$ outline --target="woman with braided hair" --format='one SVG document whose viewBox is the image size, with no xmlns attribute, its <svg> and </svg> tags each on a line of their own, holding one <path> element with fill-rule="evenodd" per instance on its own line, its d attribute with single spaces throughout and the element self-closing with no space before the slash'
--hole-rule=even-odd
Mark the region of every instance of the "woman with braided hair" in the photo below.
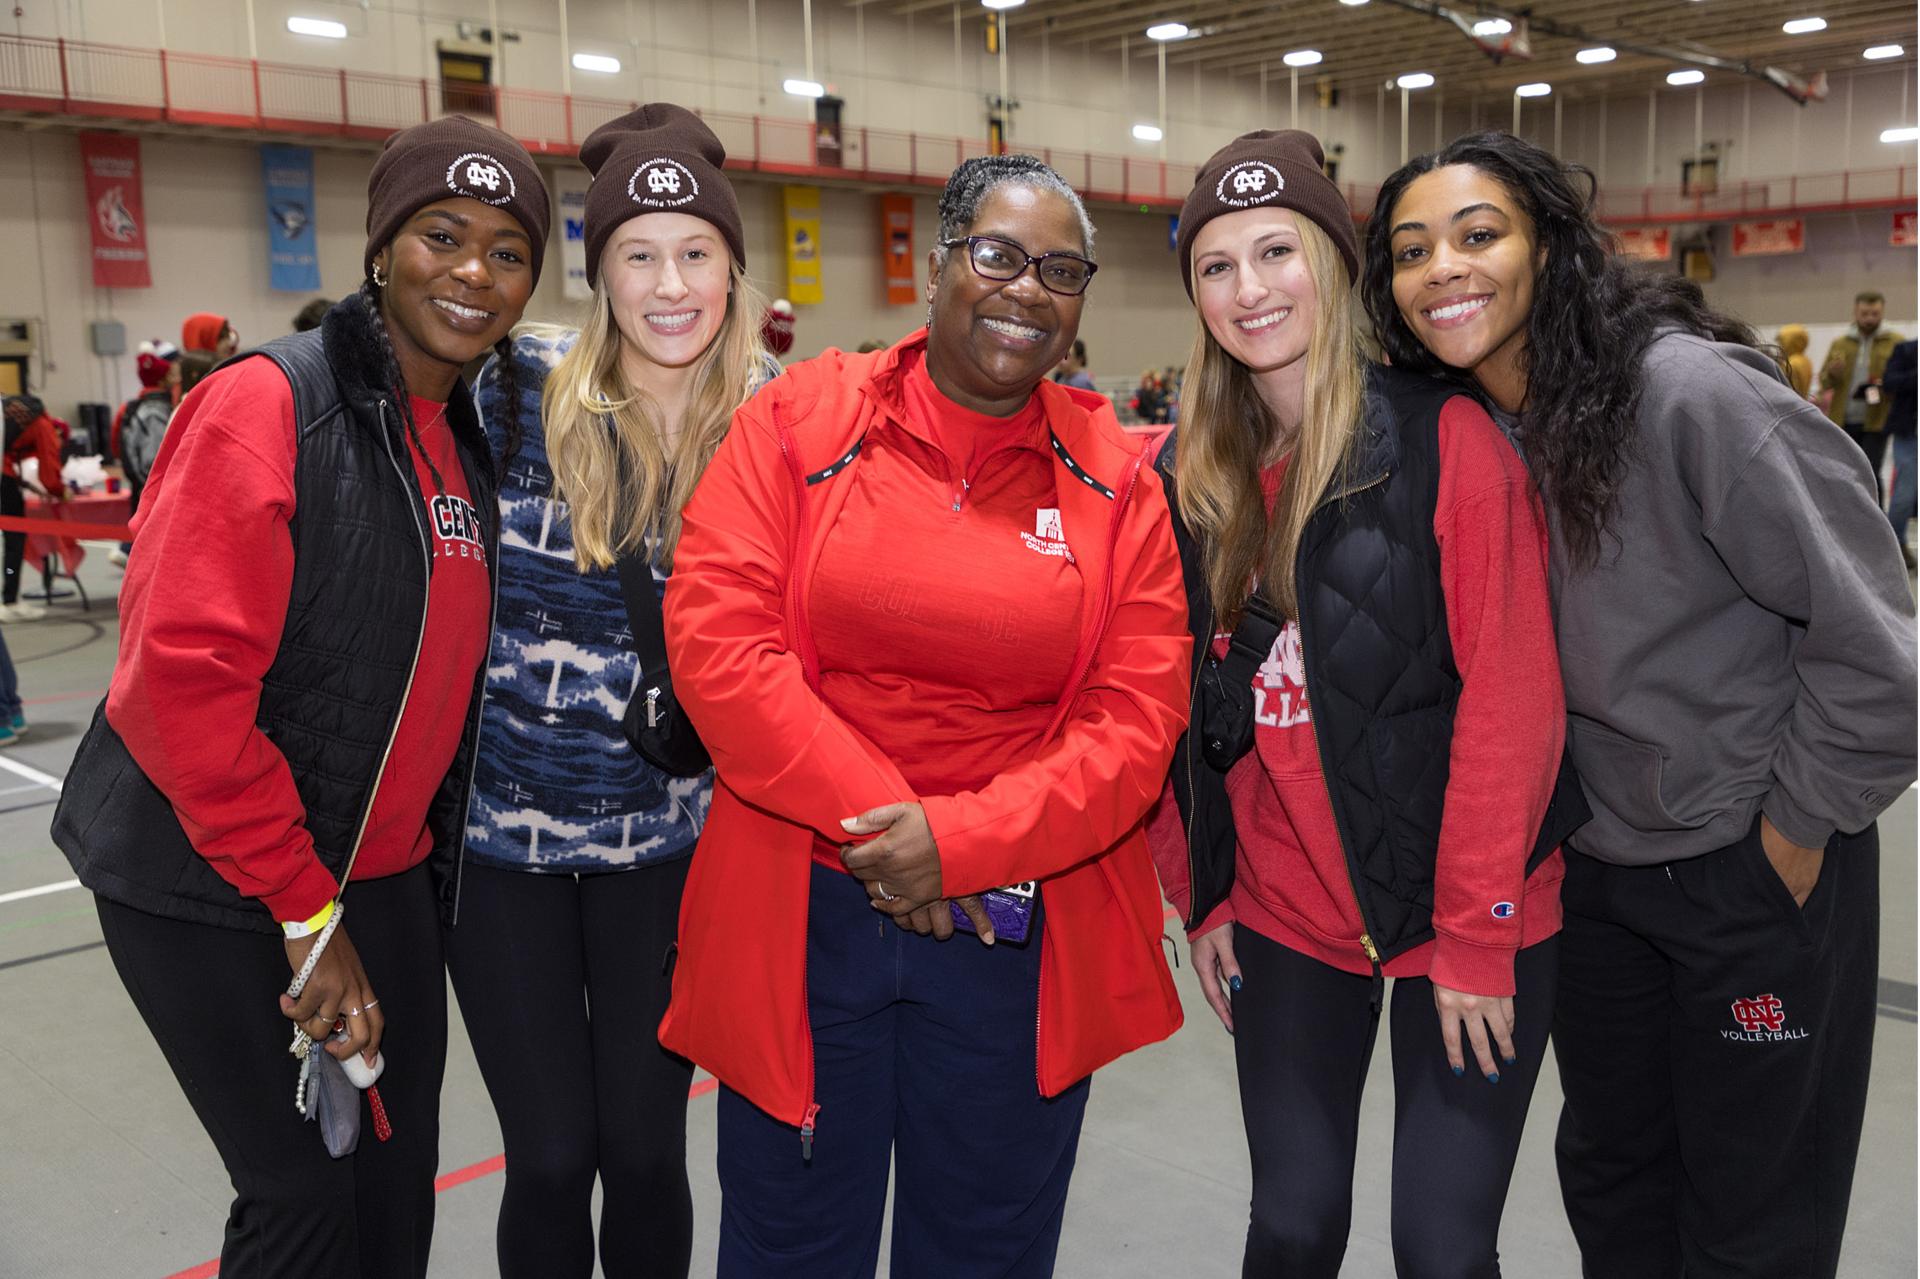
<svg viewBox="0 0 1920 1279">
<path fill-rule="evenodd" d="M 226 1165 L 235 1189 L 221 1261 L 223 1276 L 423 1276 L 427 1269 L 447 1028 L 441 926 L 455 908 L 497 546 L 494 466 L 460 370 L 505 339 L 534 291 L 548 229 L 548 194 L 528 153 L 506 135 L 455 116 L 392 136 L 370 177 L 364 285 L 328 312 L 319 330 L 279 339 L 216 371 L 182 401 L 147 483 L 122 596 L 120 654 L 109 692 L 76 756 L 52 833 L 96 898 L 105 942 L 130 995 Z M 350 1088 L 319 1132 L 301 1119 L 309 1071 L 331 1082 L 327 1062 L 289 1057 L 289 1037 L 297 1051 L 312 1037 L 338 1062 L 381 1068 L 382 1106 L 363 1107 Z M 339 1138 L 366 1108 L 373 1130 L 352 1147 Z"/>
</svg>

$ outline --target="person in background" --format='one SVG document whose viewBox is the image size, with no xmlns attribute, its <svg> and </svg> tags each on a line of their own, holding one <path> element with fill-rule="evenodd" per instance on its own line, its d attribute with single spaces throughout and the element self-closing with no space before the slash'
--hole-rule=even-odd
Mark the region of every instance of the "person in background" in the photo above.
<svg viewBox="0 0 1920 1279">
<path fill-rule="evenodd" d="M 4 453 L 0 455 L 0 515 L 19 518 L 25 516 L 25 486 L 19 464 L 29 457 L 37 459 L 39 488 L 56 504 L 65 498 L 61 458 L 61 436 L 55 420 L 48 415 L 37 397 L 23 394 L 7 397 L 4 403 L 5 429 Z M 0 622 L 34 621 L 44 616 L 44 606 L 19 600 L 27 534 L 8 530 L 4 535 L 4 581 L 0 588 Z"/>
<path fill-rule="evenodd" d="M 1237 138 L 1203 164 L 1181 211 L 1176 254 L 1198 321 L 1184 418 L 1156 463 L 1170 491 L 1196 649 L 1195 704 L 1149 835 L 1167 897 L 1187 922 L 1195 977 L 1232 1040 L 1254 1180 L 1243 1273 L 1334 1279 L 1348 1244 L 1363 1084 L 1381 1020 L 1384 978 L 1392 978 L 1392 1246 L 1400 1276 L 1495 1275 L 1499 1223 L 1550 1026 L 1558 952 L 1560 844 L 1579 814 L 1577 781 L 1562 769 L 1565 723 L 1549 603 L 1545 517 L 1523 460 L 1461 385 L 1368 361 L 1351 305 L 1360 256 L 1349 205 L 1323 173 L 1320 142 L 1301 130 L 1259 131 Z M 1247 706 L 1253 721 L 1231 764 L 1201 742 L 1223 709 Z M 1220 688 L 1223 665 L 1252 687 Z M 1251 197 L 1234 175 L 1263 178 Z"/>
<path fill-rule="evenodd" d="M 0 747 L 12 746 L 25 735 L 28 729 L 18 685 L 17 673 L 4 638 L 4 633 L 0 631 Z"/>
<path fill-rule="evenodd" d="M 1915 779 L 1915 602 L 1862 454 L 1788 386 L 1749 328 L 1709 308 L 1695 282 L 1636 270 L 1595 217 L 1593 174 L 1506 132 L 1481 132 L 1401 167 L 1382 185 L 1368 232 L 1364 294 L 1377 337 L 1396 368 L 1472 380 L 1520 446 L 1545 498 L 1553 540 L 1550 568 L 1573 759 L 1593 817 L 1569 838 L 1552 1043 L 1565 1098 L 1555 1146 L 1563 1196 L 1587 1277 L 1610 1279 L 1689 1275 L 1831 1279 L 1838 1264 L 1866 1103 L 1879 989 L 1879 816 Z"/>
<path fill-rule="evenodd" d="M 216 367 L 218 360 L 212 353 L 189 351 L 182 353 L 179 363 L 178 399 L 183 399 Z"/>
<path fill-rule="evenodd" d="M 1781 353 L 1782 370 L 1790 386 L 1804 399 L 1810 396 L 1814 371 L 1811 359 L 1806 353 L 1810 340 L 1810 335 L 1805 325 L 1789 324 L 1781 327 L 1777 334 L 1776 343 Z"/>
<path fill-rule="evenodd" d="M 783 357 L 791 351 L 795 341 L 796 319 L 793 303 L 784 298 L 778 298 L 766 309 L 762 330 L 762 340 L 765 347 L 776 359 Z"/>
<path fill-rule="evenodd" d="M 517 141 L 455 115 L 393 134 L 369 174 L 362 286 L 331 309 L 319 330 L 287 336 L 220 368 L 184 400 L 150 478 L 120 599 L 120 649 L 110 688 L 73 760 L 52 835 L 94 897 L 105 944 L 129 996 L 222 1159 L 234 1188 L 219 1271 L 236 1279 L 295 1276 L 420 1279 L 428 1272 L 448 1024 L 442 930 L 457 905 L 467 791 L 480 712 L 498 539 L 494 466 L 460 370 L 481 351 L 499 350 L 535 290 L 552 208 L 537 165 Z M 352 1154 L 331 1158 L 321 1130 L 295 1110 L 297 1029 L 338 1061 L 384 1062 L 379 1107 L 347 1089 L 348 1105 L 366 1125 Z"/>
<path fill-rule="evenodd" d="M 239 343 L 237 331 L 226 317 L 212 313 L 195 313 L 183 321 L 181 347 L 188 352 L 206 352 L 214 356 L 216 363 L 229 357 L 237 351 Z"/>
<path fill-rule="evenodd" d="M 660 1039 L 719 1078 L 720 1279 L 873 1275 L 891 1182 L 893 1178 L 892 1275 L 1037 1279 L 1052 1272 L 1092 1072 L 1121 1054 L 1172 1034 L 1181 1016 L 1163 950 L 1157 884 L 1141 830 L 1184 720 L 1188 639 L 1178 561 L 1160 485 L 1101 398 L 1047 380 L 1075 335 L 1094 267 L 1091 223 L 1066 180 L 1032 156 L 967 159 L 947 181 L 929 269 L 929 327 L 866 357 L 833 350 L 795 365 L 741 409 L 687 509 L 665 607 L 675 692 L 714 757 L 714 806 L 689 874 L 672 998 Z M 1001 938 L 978 896 L 1015 885 L 1031 908 L 1024 940 Z M 955 904 L 979 936 L 953 939 Z"/>
<path fill-rule="evenodd" d="M 1061 385 L 1088 391 L 1097 390 L 1096 384 L 1087 370 L 1087 349 L 1084 340 L 1076 339 L 1068 353 L 1061 361 L 1053 375 L 1053 380 Z"/>
<path fill-rule="evenodd" d="M 1886 364 L 1901 335 L 1884 327 L 1885 295 L 1869 289 L 1855 295 L 1852 326 L 1831 344 L 1820 377 L 1828 418 L 1843 429 L 1865 455 L 1873 472 L 1876 494 L 1883 499 L 1880 473 L 1889 437 L 1885 428 L 1889 405 L 1880 385 Z"/>
<path fill-rule="evenodd" d="M 140 495 L 163 441 L 167 425 L 180 398 L 180 351 L 170 343 L 156 340 L 143 343 L 136 367 L 143 387 L 142 395 L 127 406 L 116 419 L 114 448 L 129 487 L 129 520 L 137 513 Z M 113 564 L 124 567 L 132 543 L 123 541 L 108 557 Z"/>
<path fill-rule="evenodd" d="M 585 1279 L 595 1271 L 594 1188 L 602 1188 L 597 1260 L 608 1279 L 686 1275 L 694 1231 L 684 1129 L 692 1066 L 658 1044 L 687 869 L 711 801 L 712 776 L 672 777 L 639 756 L 622 734 L 622 715 L 641 678 L 621 575 L 658 596 L 672 565 L 682 508 L 742 401 L 778 369 L 759 342 L 764 301 L 745 274 L 743 222 L 718 137 L 686 109 L 655 102 L 602 125 L 586 138 L 580 157 L 593 176 L 583 213 L 590 309 L 581 331 L 531 328 L 515 337 L 511 355 L 483 370 L 476 394 L 502 475 L 500 597 L 487 671 L 459 919 L 448 935 L 449 969 L 506 1145 L 506 1173 L 495 1233 L 498 1273 L 508 1279 Z M 649 175 L 679 178 L 687 202 L 660 195 Z"/>
<path fill-rule="evenodd" d="M 293 321 L 293 331 L 297 333 L 319 328 L 326 313 L 333 304 L 328 298 L 315 298 L 310 301 L 297 312 Z"/>
<path fill-rule="evenodd" d="M 1916 339 L 1905 339 L 1894 347 L 1883 373 L 1882 385 L 1889 401 L 1886 428 L 1892 442 L 1893 480 L 1889 506 L 1889 515 L 1903 556 L 1910 571 L 1916 566 L 1916 556 L 1909 543 L 1909 529 L 1916 512 L 1916 435 Z"/>
<path fill-rule="evenodd" d="M 1144 424 L 1157 424 L 1164 423 L 1165 402 L 1164 391 L 1155 371 L 1150 368 L 1143 371 L 1131 402 L 1131 407 L 1138 422 Z"/>
</svg>

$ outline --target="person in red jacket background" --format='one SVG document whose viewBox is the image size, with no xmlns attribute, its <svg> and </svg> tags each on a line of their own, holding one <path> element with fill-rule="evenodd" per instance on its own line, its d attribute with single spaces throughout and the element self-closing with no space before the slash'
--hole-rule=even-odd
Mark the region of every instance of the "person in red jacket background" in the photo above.
<svg viewBox="0 0 1920 1279">
<path fill-rule="evenodd" d="M 222 361 L 237 351 L 239 343 L 237 331 L 226 317 L 212 313 L 196 313 L 183 320 L 181 348 L 190 352 L 207 352 Z"/>
<path fill-rule="evenodd" d="M 38 459 L 39 484 L 56 503 L 65 496 L 60 457 L 62 440 L 57 420 L 49 416 L 36 396 L 16 395 L 5 400 L 6 444 L 0 460 L 0 515 L 18 518 L 25 515 L 25 490 L 19 464 L 29 457 Z M 45 614 L 40 605 L 19 603 L 26 533 L 7 530 L 4 535 L 4 582 L 0 589 L 0 622 L 34 620 Z"/>
<path fill-rule="evenodd" d="M 1551 1017 L 1563 858 L 1548 831 L 1566 727 L 1547 587 L 1547 537 L 1539 501 L 1520 456 L 1476 401 L 1434 380 L 1368 365 L 1350 311 L 1359 258 L 1351 210 L 1322 171 L 1318 140 L 1293 130 L 1245 134 L 1209 159 L 1181 212 L 1178 255 L 1200 321 L 1181 422 L 1170 444 L 1177 522 L 1196 632 L 1216 646 L 1202 674 L 1234 672 L 1237 684 L 1196 679 L 1195 731 L 1210 741 L 1179 764 L 1150 834 L 1168 897 L 1188 920 L 1195 976 L 1233 1042 L 1254 1177 L 1245 1273 L 1334 1278 L 1347 1245 L 1361 1093 L 1380 1015 L 1384 976 L 1394 978 L 1390 1038 L 1395 1074 L 1392 1229 L 1399 1275 L 1495 1275 L 1498 1224 Z M 1237 762 L 1215 760 L 1216 701 L 1249 708 Z"/>
<path fill-rule="evenodd" d="M 871 1276 L 877 1263 L 891 1162 L 896 1168 L 892 1274 L 1034 1276 L 1051 1273 L 1091 1072 L 1120 1054 L 1173 1033 L 1181 1013 L 1159 941 L 1161 915 L 1142 827 L 1184 718 L 1187 636 L 1178 562 L 1160 488 L 1102 399 L 1046 380 L 1075 336 L 1092 265 L 1092 226 L 1066 182 L 1032 156 L 969 159 L 948 180 L 931 272 L 929 328 L 871 355 L 831 351 L 792 367 L 741 409 L 687 508 L 664 607 L 674 686 L 718 769 L 713 806 L 687 881 L 673 994 L 660 1039 L 719 1077 L 720 1276 Z M 1004 885 L 1032 906 L 1024 942 L 978 898 Z M 979 939 L 953 940 L 956 901 Z"/>
</svg>

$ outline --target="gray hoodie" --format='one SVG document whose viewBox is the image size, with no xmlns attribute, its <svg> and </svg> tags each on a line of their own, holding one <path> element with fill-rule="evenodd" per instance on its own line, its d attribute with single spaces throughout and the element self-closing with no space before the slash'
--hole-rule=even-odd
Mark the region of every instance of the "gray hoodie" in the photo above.
<svg viewBox="0 0 1920 1279">
<path fill-rule="evenodd" d="M 1692 857 L 1735 843 L 1747 833 L 1758 810 L 1797 845 L 1823 846 L 1831 833 L 1867 827 L 1915 778 L 1916 639 L 1914 602 L 1864 454 L 1816 408 L 1784 385 L 1772 361 L 1753 349 L 1675 333 L 1659 337 L 1646 353 L 1638 441 L 1596 567 L 1572 569 L 1555 528 L 1552 579 L 1572 753 L 1595 816 L 1569 842 L 1581 853 L 1618 865 L 1649 865 Z"/>
</svg>

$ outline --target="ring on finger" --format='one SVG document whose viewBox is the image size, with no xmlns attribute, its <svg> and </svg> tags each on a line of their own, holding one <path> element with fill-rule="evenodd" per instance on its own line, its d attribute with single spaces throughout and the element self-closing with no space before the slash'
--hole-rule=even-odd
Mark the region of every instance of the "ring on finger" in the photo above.
<svg viewBox="0 0 1920 1279">
<path fill-rule="evenodd" d="M 366 1001 L 362 1008 L 369 1010 L 377 1006 L 381 1002 L 377 999 L 372 999 Z"/>
<path fill-rule="evenodd" d="M 886 888 L 883 882 L 875 881 L 875 887 L 879 894 L 879 900 L 886 902 L 890 902 L 898 900 L 897 896 L 889 892 Z"/>
<path fill-rule="evenodd" d="M 351 1017 L 356 1017 L 362 1015 L 362 1007 L 355 1006 L 346 1010 L 346 1014 Z"/>
</svg>

